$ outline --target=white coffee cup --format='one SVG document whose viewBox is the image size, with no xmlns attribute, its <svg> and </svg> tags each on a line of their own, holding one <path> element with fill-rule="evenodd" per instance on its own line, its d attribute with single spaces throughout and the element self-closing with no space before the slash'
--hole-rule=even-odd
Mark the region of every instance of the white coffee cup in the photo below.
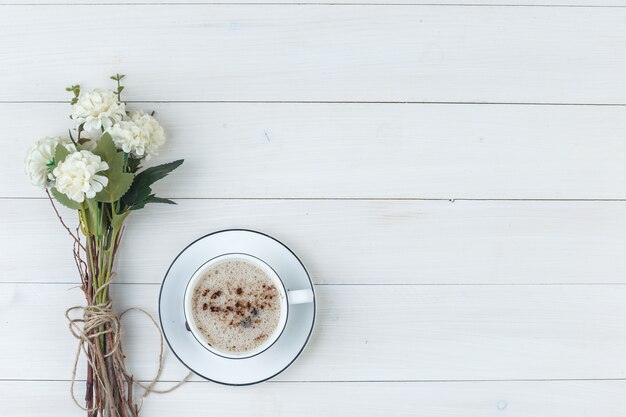
<svg viewBox="0 0 626 417">
<path fill-rule="evenodd" d="M 184 312 L 188 330 L 190 331 L 198 342 L 209 351 L 215 354 L 226 358 L 235 359 L 241 359 L 254 356 L 264 351 L 276 342 L 281 335 L 287 323 L 289 315 L 289 305 L 300 304 L 313 302 L 313 293 L 311 289 L 295 290 L 286 290 L 283 282 L 275 271 L 270 266 L 260 259 L 251 255 L 240 253 L 229 253 L 211 259 L 201 266 L 193 275 L 189 281 L 186 288 L 184 298 Z M 194 321 L 192 312 L 194 291 L 198 283 L 202 278 L 204 272 L 218 263 L 229 260 L 236 260 L 245 262 L 254 265 L 263 271 L 271 278 L 279 292 L 281 305 L 279 322 L 274 331 L 266 341 L 256 348 L 252 350 L 244 352 L 229 352 L 218 349 L 212 346 L 205 340 Z"/>
</svg>

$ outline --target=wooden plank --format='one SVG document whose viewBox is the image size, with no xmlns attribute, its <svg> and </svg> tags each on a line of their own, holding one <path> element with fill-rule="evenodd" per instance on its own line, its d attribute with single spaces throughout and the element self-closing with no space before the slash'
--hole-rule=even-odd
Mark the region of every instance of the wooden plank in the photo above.
<svg viewBox="0 0 626 417">
<path fill-rule="evenodd" d="M 548 202 L 330 201 L 227 201 L 183 200 L 176 206 L 150 206 L 129 219 L 124 243 L 118 258 L 118 283 L 159 283 L 175 256 L 192 241 L 210 232 L 230 228 L 247 228 L 263 231 L 281 240 L 300 256 L 317 284 L 486 284 L 626 283 L 626 258 L 622 256 L 626 241 L 626 226 L 623 202 Z M 2 273 L 0 281 L 19 282 L 78 282 L 71 256 L 70 239 L 57 221 L 48 202 L 44 200 L 0 200 L 0 226 L 6 239 L 0 240 Z M 26 263 L 25 252 L 38 261 Z M 69 223 L 74 213 L 63 210 Z"/>
<path fill-rule="evenodd" d="M 519 7 L 517 6 L 538 7 L 621 7 L 625 4 L 620 0 L 601 0 L 597 1 L 585 0 L 335 0 L 331 1 L 307 0 L 230 0 L 226 1 L 196 0 L 128 0 L 124 1 L 114 0 L 82 0 L 77 4 L 86 5 L 100 5 L 104 4 L 129 5 L 184 5 L 194 7 L 218 3 L 223 4 L 263 4 L 274 5 L 278 4 L 293 5 L 321 4 L 336 5 L 366 5 L 370 4 L 388 6 L 406 5 L 439 6 L 449 7 L 454 6 L 466 6 L 471 7 L 476 6 Z M 28 5 L 64 5 L 60 0 L 29 0 Z M 0 5 L 24 5 L 14 0 L 0 0 Z"/>
<path fill-rule="evenodd" d="M 317 288 L 319 305 L 318 326 L 309 347 L 294 365 L 277 378 L 282 381 L 455 380 L 597 379 L 623 378 L 626 367 L 626 333 L 624 325 L 626 286 L 322 286 Z M 1 284 L 0 359 L 0 379 L 68 379 L 75 352 L 75 340 L 69 335 L 63 311 L 68 307 L 81 302 L 81 290 L 58 284 Z M 145 317 L 136 314 L 125 320 L 125 347 L 129 367 L 140 379 L 149 379 L 154 372 L 158 345 L 154 327 Z M 117 285 L 113 290 L 118 310 L 135 305 L 156 312 L 159 285 Z M 176 380 L 187 372 L 169 353 L 163 375 L 164 380 Z M 78 375 L 85 375 L 82 365 Z"/>
<path fill-rule="evenodd" d="M 626 191 L 618 179 L 626 177 L 626 165 L 622 162 L 626 151 L 626 107 L 570 106 L 375 105 L 361 104 L 167 104 L 141 103 L 136 107 L 155 110 L 171 138 L 154 164 L 180 158 L 186 158 L 185 164 L 156 188 L 168 197 L 351 198 L 494 198 L 507 199 L 532 198 L 626 198 Z M 0 165 L 0 197 L 42 197 L 42 192 L 28 184 L 23 173 L 23 161 L 26 151 L 39 136 L 67 134 L 69 104 L 0 104 L 0 136 L 6 139 L 4 163 Z"/>
<path fill-rule="evenodd" d="M 510 417 L 552 417 L 557 416 L 580 417 L 592 415 L 619 416 L 626 405 L 623 393 L 626 385 L 624 381 L 558 381 L 554 382 L 490 382 L 398 383 L 266 383 L 258 386 L 239 388 L 221 386 L 209 383 L 190 383 L 167 395 L 152 395 L 145 400 L 141 413 L 152 416 L 192 415 L 206 409 L 209 415 L 230 416 L 251 415 L 273 417 L 287 416 L 316 417 L 321 415 L 370 416 L 388 415 L 414 417 L 416 413 L 436 417 L 459 415 L 467 417 L 496 417 L 505 413 Z M 0 410 L 1 415 L 16 417 L 38 415 L 50 417 L 66 417 L 81 416 L 85 413 L 73 405 L 68 397 L 68 382 L 40 381 L 2 381 L 0 385 L 3 395 Z M 24 392 L 36 394 L 38 400 L 24 404 Z M 78 393 L 82 393 L 83 383 L 77 386 Z"/>
<path fill-rule="evenodd" d="M 626 8 L 480 7 L 390 6 L 340 7 L 317 5 L 302 7 L 215 4 L 199 6 L 148 7 L 140 5 L 54 6 L 3 6 L 0 18 L 0 48 L 2 55 L 0 101 L 66 100 L 65 86 L 76 82 L 92 87 L 107 81 L 109 75 L 121 71 L 130 75 L 126 98 L 132 100 L 375 101 L 585 103 L 626 103 L 626 38 L 622 31 Z M 106 42 L 97 28 L 97 22 L 107 22 Z"/>
</svg>

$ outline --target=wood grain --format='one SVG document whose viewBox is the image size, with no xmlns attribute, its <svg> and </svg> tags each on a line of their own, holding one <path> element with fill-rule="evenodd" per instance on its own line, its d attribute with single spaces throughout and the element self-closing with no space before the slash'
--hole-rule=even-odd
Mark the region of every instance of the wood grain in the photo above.
<svg viewBox="0 0 626 417">
<path fill-rule="evenodd" d="M 147 6 L 164 5 L 183 5 L 193 7 L 201 5 L 220 4 L 243 4 L 294 5 L 322 4 L 335 5 L 382 5 L 391 7 L 399 5 L 436 6 L 448 7 L 457 6 L 478 7 L 482 6 L 501 7 L 518 7 L 522 6 L 533 7 L 623 7 L 624 3 L 620 0 L 489 0 L 334 0 L 330 1 L 310 0 L 226 0 L 217 1 L 205 0 L 127 0 L 123 1 L 117 0 L 83 0 L 75 2 L 55 0 L 29 0 L 28 5 L 92 5 L 113 4 L 118 5 L 122 4 L 135 5 L 142 4 Z M 15 0 L 0 0 L 0 5 L 23 5 Z"/>
<path fill-rule="evenodd" d="M 626 386 L 624 381 L 565 381 L 533 382 L 523 382 L 367 383 L 308 383 L 270 382 L 259 386 L 236 388 L 200 383 L 189 383 L 177 391 L 164 396 L 152 395 L 145 400 L 142 413 L 153 417 L 180 415 L 191 416 L 217 413 L 224 417 L 248 415 L 263 417 L 317 417 L 321 415 L 336 416 L 373 416 L 388 415 L 412 417 L 419 415 L 438 417 L 460 416 L 469 417 L 499 417 L 505 414 L 511 417 L 553 417 L 557 416 L 580 417 L 594 415 L 617 417 L 623 411 L 625 404 L 623 393 Z M 32 381 L 0 382 L 3 400 L 0 404 L 0 414 L 14 417 L 29 417 L 33 415 L 45 415 L 49 417 L 72 417 L 85 415 L 77 408 L 68 406 L 68 382 Z M 25 407 L 22 396 L 24 392 L 38 392 L 38 399 Z M 82 383 L 76 389 L 82 390 Z"/>
<path fill-rule="evenodd" d="M 26 148 L 39 136 L 66 133 L 68 105 L 64 87 L 77 82 L 87 89 L 105 85 L 111 73 L 128 73 L 126 97 L 135 106 L 155 110 L 170 139 L 157 163 L 183 157 L 185 165 L 157 187 L 160 194 L 178 199 L 178 207 L 154 206 L 131 218 L 113 289 L 117 311 L 136 305 L 156 313 L 159 280 L 175 255 L 193 239 L 217 229 L 243 227 L 261 230 L 282 240 L 303 259 L 317 285 L 320 307 L 317 331 L 304 355 L 274 381 L 240 390 L 195 380 L 170 395 L 148 397 L 142 415 L 375 416 L 448 416 L 619 417 L 625 408 L 626 280 L 624 201 L 626 109 L 626 6 L 619 0 L 509 0 L 443 1 L 397 0 L 277 1 L 132 0 L 83 0 L 84 5 L 42 0 L 16 5 L 0 0 L 0 142 L 3 156 L 0 179 L 0 416 L 82 416 L 69 399 L 69 380 L 76 347 L 62 312 L 82 300 L 69 254 L 69 243 L 40 192 L 28 185 L 21 171 Z M 145 317 L 133 314 L 123 322 L 129 366 L 144 381 L 153 375 L 158 345 L 156 332 Z M 166 386 L 187 371 L 168 351 L 163 379 Z"/>
<path fill-rule="evenodd" d="M 626 368 L 626 332 L 624 325 L 626 286 L 322 286 L 317 288 L 319 305 L 318 326 L 309 346 L 295 364 L 276 378 L 281 381 L 490 380 L 564 379 L 601 379 L 622 378 Z M 3 355 L 0 355 L 0 379 L 68 379 L 75 350 L 75 342 L 68 333 L 62 310 L 81 301 L 80 289 L 58 284 L 0 284 L 1 307 L 0 338 Z M 140 379 L 149 379 L 154 372 L 158 346 L 154 327 L 146 318 L 136 314 L 125 321 L 125 346 L 129 367 Z M 117 309 L 137 306 L 156 312 L 159 285 L 118 285 L 113 290 Z M 163 380 L 178 380 L 186 371 L 171 354 L 167 358 Z M 33 334 L 46 343 L 32 343 Z M 30 366 L 23 366 L 26 351 Z"/>
<path fill-rule="evenodd" d="M 109 75 L 119 72 L 129 73 L 127 100 L 274 101 L 497 102 L 626 104 L 626 38 L 622 31 L 626 8 L 479 7 L 389 6 L 343 7 L 316 5 L 305 7 L 218 4 L 192 7 L 171 5 L 160 7 L 114 5 L 82 6 L 3 6 L 0 18 L 2 55 L 0 101 L 66 100 L 65 86 L 76 83 L 92 88 L 106 82 Z M 98 29 L 107 29 L 106 40 Z"/>
<path fill-rule="evenodd" d="M 626 283 L 626 259 L 622 255 L 626 242 L 625 202 L 581 202 L 357 201 L 313 201 L 181 200 L 178 206 L 150 206 L 129 220 L 124 243 L 118 258 L 118 283 L 160 283 L 168 267 L 177 254 L 192 241 L 214 231 L 231 228 L 249 228 L 270 234 L 282 241 L 298 254 L 311 272 L 314 282 L 321 284 L 551 284 L 586 283 L 591 284 Z M 0 281 L 43 282 L 78 282 L 70 254 L 70 239 L 55 219 L 47 200 L 0 200 L 0 212 L 13 221 L 3 224 L 3 231 L 10 239 L 0 240 L 2 274 Z M 37 255 L 37 263 L 24 264 L 24 248 Z M 74 217 L 72 212 L 63 210 L 69 222 Z"/>
<path fill-rule="evenodd" d="M 618 179 L 626 177 L 626 139 L 626 108 L 589 106 L 523 106 L 312 104 L 178 104 L 137 103 L 136 107 L 154 110 L 170 136 L 161 157 L 150 163 L 157 163 L 185 157 L 186 163 L 170 177 L 159 184 L 157 190 L 168 197 L 217 198 L 399 198 L 595 199 L 626 198 L 626 191 Z M 0 104 L 0 135 L 6 143 L 4 163 L 0 165 L 0 197 L 42 197 L 42 192 L 29 184 L 23 173 L 23 160 L 27 150 L 38 137 L 49 135 L 68 135 L 70 106 L 66 104 Z M 37 115 L 37 123 L 32 123 L 33 115 Z"/>
</svg>

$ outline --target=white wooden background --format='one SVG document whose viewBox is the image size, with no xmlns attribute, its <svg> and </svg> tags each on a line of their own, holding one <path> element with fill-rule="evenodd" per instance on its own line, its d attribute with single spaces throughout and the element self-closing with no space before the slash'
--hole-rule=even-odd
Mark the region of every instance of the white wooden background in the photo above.
<svg viewBox="0 0 626 417">
<path fill-rule="evenodd" d="M 126 98 L 141 108 L 155 109 L 171 138 L 159 162 L 184 157 L 187 162 L 157 189 L 179 206 L 151 206 L 130 219 L 113 293 L 119 309 L 138 305 L 156 313 L 158 286 L 170 261 L 187 243 L 208 232 L 231 227 L 255 228 L 279 238 L 296 251 L 310 269 L 320 297 L 319 323 L 309 349 L 292 367 L 271 382 L 244 388 L 225 387 L 195 379 L 170 395 L 148 397 L 143 416 L 534 416 L 623 416 L 626 411 L 626 6 L 622 0 L 391 0 L 296 0 L 221 1 L 101 0 L 71 6 L 66 0 L 29 0 L 27 4 L 0 0 L 0 409 L 0 416 L 80 416 L 67 394 L 76 341 L 68 333 L 63 310 L 82 301 L 70 257 L 70 243 L 40 191 L 27 184 L 21 169 L 26 148 L 39 136 L 64 133 L 68 125 L 65 87 L 76 82 L 88 89 L 107 84 L 110 73 L 128 73 Z M 152 377 L 158 338 L 145 318 L 136 315 L 125 322 L 129 366 L 141 380 Z M 182 377 L 186 370 L 168 353 L 163 386 Z"/>
</svg>

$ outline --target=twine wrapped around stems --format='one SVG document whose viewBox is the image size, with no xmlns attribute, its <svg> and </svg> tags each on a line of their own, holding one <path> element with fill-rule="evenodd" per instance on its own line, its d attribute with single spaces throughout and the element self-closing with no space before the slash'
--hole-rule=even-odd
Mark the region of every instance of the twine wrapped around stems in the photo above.
<svg viewBox="0 0 626 417">
<path fill-rule="evenodd" d="M 86 411 L 93 411 L 97 409 L 97 405 L 91 408 L 83 406 L 77 399 L 74 392 L 78 362 L 83 351 L 93 369 L 98 369 L 94 360 L 101 363 L 107 358 L 113 356 L 120 369 L 130 383 L 132 389 L 133 384 L 141 387 L 144 391 L 142 399 L 152 393 L 162 394 L 172 392 L 183 384 L 193 375 L 190 371 L 183 379 L 167 389 L 160 390 L 155 388 L 163 369 L 164 353 L 164 344 L 162 331 L 153 316 L 144 309 L 133 307 L 126 309 L 118 316 L 112 310 L 112 304 L 110 300 L 101 304 L 85 306 L 74 306 L 67 309 L 65 314 L 69 322 L 70 331 L 79 341 L 72 372 L 72 376 L 70 390 L 72 399 L 77 406 Z M 121 344 L 121 320 L 128 313 L 134 311 L 140 312 L 147 316 L 158 331 L 160 338 L 160 346 L 157 371 L 153 379 L 147 385 L 133 379 L 125 366 L 124 355 Z M 102 354 L 99 344 L 101 335 L 110 335 L 113 343 L 109 352 Z M 82 311 L 82 317 L 76 318 L 71 317 L 73 311 Z M 99 383 L 105 385 L 100 375 L 96 373 Z M 98 352 L 93 359 L 88 352 Z M 108 397 L 111 393 L 107 392 L 105 387 L 105 393 Z"/>
</svg>

